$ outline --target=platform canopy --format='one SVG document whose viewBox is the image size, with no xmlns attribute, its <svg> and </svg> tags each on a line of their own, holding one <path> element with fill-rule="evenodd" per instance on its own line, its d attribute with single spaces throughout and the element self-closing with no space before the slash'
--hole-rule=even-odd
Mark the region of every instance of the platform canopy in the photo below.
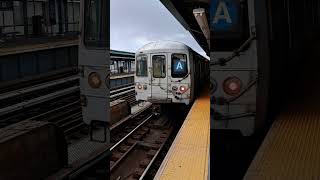
<svg viewBox="0 0 320 180">
<path fill-rule="evenodd" d="M 135 58 L 135 53 L 131 52 L 121 51 L 115 50 L 111 50 L 110 52 L 110 56 L 112 60 L 121 60 L 125 59 L 130 60 L 134 60 Z"/>
<path fill-rule="evenodd" d="M 206 14 L 206 18 L 210 17 L 209 16 L 210 2 L 210 0 L 160 0 L 162 3 L 171 13 L 182 25 L 186 30 L 188 30 L 198 43 L 208 55 L 209 53 L 209 45 L 207 39 L 204 34 L 200 26 L 195 17 L 193 12 L 195 9 L 202 8 L 204 9 Z"/>
</svg>

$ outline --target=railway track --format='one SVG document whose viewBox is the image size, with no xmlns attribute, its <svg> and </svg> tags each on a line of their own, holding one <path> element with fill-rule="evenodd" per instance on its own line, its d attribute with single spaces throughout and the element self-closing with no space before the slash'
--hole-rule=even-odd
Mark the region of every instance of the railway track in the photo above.
<svg viewBox="0 0 320 180">
<path fill-rule="evenodd" d="M 74 75 L 61 78 L 57 80 L 52 77 L 54 80 L 43 83 L 32 85 L 34 86 L 25 87 L 11 91 L 5 92 L 0 94 L 0 128 L 2 128 L 23 120 L 44 120 L 57 123 L 64 130 L 67 135 L 71 134 L 78 129 L 84 126 L 81 115 L 81 106 L 79 100 L 80 95 L 79 86 L 79 79 L 77 75 Z M 112 95 L 111 100 L 115 100 L 120 98 L 129 101 L 131 105 L 135 105 L 134 86 L 128 86 L 123 88 L 113 90 L 109 93 Z"/>
<path fill-rule="evenodd" d="M 91 160 L 86 160 L 79 166 L 78 164 L 70 166 L 74 168 L 68 168 L 48 178 L 51 179 L 63 179 L 67 177 L 69 179 L 104 179 L 108 176 L 109 164 L 109 158 L 110 152 L 108 147 L 112 147 L 108 142 L 107 144 L 101 143 L 97 143 L 97 151 L 94 151 L 87 155 L 91 156 L 83 159 L 89 158 Z M 131 131 L 140 127 L 142 122 L 147 117 L 153 117 L 153 107 L 150 103 L 139 110 L 118 122 L 118 123 L 113 124 L 110 128 L 112 140 L 112 146 L 117 147 L 118 142 L 128 134 L 122 130 L 125 129 Z M 69 146 L 69 148 L 74 145 L 77 147 L 77 143 L 81 142 L 85 139 L 85 142 L 90 141 L 88 138 L 88 132 L 81 132 L 79 131 L 71 136 L 67 137 L 68 140 L 72 142 Z M 93 134 L 98 134 L 103 131 L 100 127 L 93 130 Z M 90 148 L 89 146 L 85 148 Z M 75 149 L 73 146 L 72 149 Z M 78 150 L 79 148 L 76 148 Z M 72 161 L 77 162 L 78 161 Z"/>
<path fill-rule="evenodd" d="M 0 129 L 23 120 L 46 121 L 53 122 L 61 128 L 65 134 L 69 145 L 89 135 L 89 127 L 83 123 L 80 103 L 79 80 L 76 76 L 72 76 L 42 83 L 12 91 L 10 91 L 0 94 Z M 113 162 L 112 169 L 113 172 L 122 167 L 122 163 L 130 156 L 132 151 L 146 151 L 142 154 L 149 154 L 149 156 L 144 158 L 145 160 L 149 158 L 151 165 L 154 160 L 150 154 L 160 149 L 152 149 L 146 150 L 148 146 L 140 142 L 139 138 L 151 137 L 155 129 L 151 127 L 155 117 L 153 114 L 152 106 L 116 124 L 111 127 L 111 137 L 112 149 L 116 156 L 120 156 L 121 151 L 127 148 L 128 141 L 135 141 L 134 145 L 128 153 L 124 154 L 121 160 Z M 119 88 L 110 90 L 110 100 L 125 99 L 132 105 L 136 104 L 135 99 L 135 93 L 133 84 Z M 91 170 L 93 166 L 98 171 L 88 173 L 99 177 L 99 168 L 101 172 L 106 167 L 104 163 L 100 161 L 90 166 Z M 84 174 L 79 177 L 84 177 L 91 176 L 84 170 Z M 169 135 L 170 131 L 168 131 L 161 136 Z M 159 144 L 154 147 L 162 147 Z M 108 160 L 104 159 L 104 162 L 109 162 Z M 93 131 L 101 130 L 98 128 Z M 150 166 L 144 169 L 150 169 Z M 151 143 L 156 144 L 156 142 L 149 142 Z"/>
<path fill-rule="evenodd" d="M 165 144 L 173 131 L 170 121 L 164 116 L 157 116 L 152 113 L 150 114 L 142 114 L 136 117 L 134 123 L 130 124 L 123 128 L 121 132 L 113 135 L 111 141 L 112 147 L 110 148 L 111 154 L 110 165 L 111 179 L 142 179 L 146 176 L 159 155 Z"/>
<path fill-rule="evenodd" d="M 20 89 L 26 88 L 39 85 L 40 84 L 46 83 L 49 81 L 53 81 L 68 77 L 77 75 L 78 73 L 78 68 L 76 67 L 70 67 L 64 69 L 58 70 L 51 72 L 45 73 L 38 75 L 11 81 L 5 82 L 1 82 L 0 85 L 0 94 L 6 93 Z"/>
<path fill-rule="evenodd" d="M 73 76 L 65 78 L 59 80 L 50 82 L 27 88 L 16 90 L 8 93 L 0 94 L 0 116 L 9 113 L 16 111 L 36 105 L 41 104 L 44 102 L 54 99 L 57 99 L 62 96 L 75 92 L 79 92 L 79 82 L 77 76 Z"/>
<path fill-rule="evenodd" d="M 111 132 L 111 149 L 112 153 L 111 158 L 111 162 L 103 155 L 97 155 L 97 159 L 92 162 L 88 162 L 87 167 L 83 170 L 75 170 L 80 174 L 73 175 L 78 179 L 87 179 L 87 177 L 105 177 L 105 168 L 110 166 L 111 176 L 122 179 L 126 176 L 134 178 L 141 177 L 150 176 L 154 165 L 162 161 L 157 160 L 166 145 L 165 144 L 172 133 L 172 127 L 164 124 L 171 124 L 166 120 L 162 120 L 162 126 L 160 118 L 153 114 L 154 110 L 153 106 L 151 106 L 115 124 L 110 128 Z M 27 107 L 22 110 L 13 111 L 2 115 L 0 124 L 0 128 L 23 120 L 48 121 L 57 124 L 64 132 L 66 136 L 67 142 L 71 145 L 75 142 L 89 136 L 89 127 L 83 123 L 79 98 L 79 91 L 77 90 Z M 109 93 L 112 95 L 111 99 L 130 97 L 130 93 L 134 92 L 134 86 L 128 86 L 120 89 L 113 90 Z M 23 97 L 25 94 L 32 99 L 33 96 L 27 93 L 42 90 L 39 85 L 37 88 L 21 91 L 17 94 L 11 93 L 5 97 L 14 100 L 19 100 L 18 96 Z M 124 171 L 122 170 L 128 162 L 128 160 L 132 167 Z M 142 162 L 139 164 L 130 163 L 130 161 L 137 162 Z M 102 129 L 97 128 L 93 131 L 98 131 Z M 65 87 L 61 85 L 51 87 Z M 45 87 L 51 92 L 50 88 Z M 135 153 L 140 156 L 134 156 Z"/>
<path fill-rule="evenodd" d="M 4 127 L 23 120 L 46 120 L 50 122 L 56 121 L 55 118 L 58 118 L 60 114 L 73 109 L 76 108 L 81 112 L 81 108 L 79 100 L 79 78 L 76 76 L 68 76 L 70 77 L 65 77 L 58 80 L 50 81 L 32 86 L 23 88 L 8 92 L 0 94 L 0 128 Z"/>
</svg>

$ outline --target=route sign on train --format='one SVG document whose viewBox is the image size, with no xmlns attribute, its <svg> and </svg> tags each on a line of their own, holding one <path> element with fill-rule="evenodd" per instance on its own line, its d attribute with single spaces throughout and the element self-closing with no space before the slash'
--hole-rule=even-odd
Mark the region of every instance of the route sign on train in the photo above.
<svg viewBox="0 0 320 180">
<path fill-rule="evenodd" d="M 248 31 L 248 25 L 247 6 L 247 2 L 242 0 L 211 0 L 210 9 L 210 25 L 211 33 L 213 38 L 213 42 L 211 44 L 215 47 L 221 48 L 221 46 L 232 46 L 238 46 L 239 42 L 247 37 Z M 235 41 L 238 43 L 224 43 L 227 41 Z M 229 47 L 234 48 L 236 47 Z"/>
<path fill-rule="evenodd" d="M 239 27 L 239 18 L 240 4 L 239 0 L 212 0 L 210 11 L 211 11 L 210 18 L 210 25 L 212 30 L 215 31 L 227 32 L 228 31 L 236 31 Z"/>
<path fill-rule="evenodd" d="M 174 57 L 172 59 L 172 65 L 173 63 L 172 70 L 172 75 L 176 77 L 182 77 L 186 75 L 187 73 L 187 63 L 186 59 Z M 174 55 L 177 56 L 179 55 Z"/>
<path fill-rule="evenodd" d="M 177 62 L 175 62 L 174 66 L 174 70 L 177 72 L 184 72 L 185 70 L 185 64 L 187 63 L 179 61 Z"/>
</svg>

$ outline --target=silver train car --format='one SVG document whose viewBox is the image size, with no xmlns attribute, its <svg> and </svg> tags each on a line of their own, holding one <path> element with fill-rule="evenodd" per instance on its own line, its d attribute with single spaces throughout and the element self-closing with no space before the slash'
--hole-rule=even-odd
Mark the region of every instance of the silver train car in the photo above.
<svg viewBox="0 0 320 180">
<path fill-rule="evenodd" d="M 170 41 L 159 41 L 147 44 L 138 50 L 135 55 L 136 65 L 135 81 L 136 99 L 138 101 L 147 101 L 158 104 L 171 103 L 190 104 L 195 98 L 205 83 L 206 80 L 209 76 L 209 72 L 208 67 L 209 61 L 186 45 L 182 43 Z"/>
</svg>

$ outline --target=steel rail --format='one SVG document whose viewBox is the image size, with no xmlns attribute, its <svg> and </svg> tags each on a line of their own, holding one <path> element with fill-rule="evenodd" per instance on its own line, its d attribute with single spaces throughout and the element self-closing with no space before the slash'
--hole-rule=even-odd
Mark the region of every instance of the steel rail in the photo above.
<svg viewBox="0 0 320 180">
<path fill-rule="evenodd" d="M 138 129 L 148 121 L 155 115 L 153 114 L 150 115 L 142 122 L 136 127 L 131 131 L 123 138 L 111 147 L 110 150 L 111 151 L 124 141 L 130 136 Z"/>
<path fill-rule="evenodd" d="M 7 107 L 0 109 L 0 116 L 14 111 L 22 109 L 28 107 L 38 104 L 39 104 L 46 101 L 51 100 L 64 95 L 69 94 L 74 92 L 79 91 L 79 87 L 77 86 L 73 87 L 71 87 L 63 90 L 48 94 L 44 96 L 41 96 L 37 98 L 19 103 L 12 106 Z"/>
<path fill-rule="evenodd" d="M 30 87 L 17 90 L 0 94 L 0 100 L 6 99 L 9 98 L 16 96 L 25 94 L 26 93 L 30 93 L 30 92 L 42 89 L 47 88 L 51 86 L 53 86 L 65 83 L 72 81 L 79 80 L 79 77 L 77 76 L 72 76 L 70 77 L 69 77 L 57 80 L 47 83 L 42 83 L 38 85 L 32 86 Z"/>
</svg>

